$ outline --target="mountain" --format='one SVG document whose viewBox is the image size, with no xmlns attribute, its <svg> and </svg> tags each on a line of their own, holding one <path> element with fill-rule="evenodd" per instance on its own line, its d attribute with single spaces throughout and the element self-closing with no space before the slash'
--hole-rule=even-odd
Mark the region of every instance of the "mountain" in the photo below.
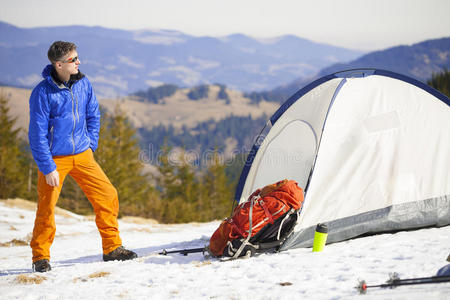
<svg viewBox="0 0 450 300">
<path fill-rule="evenodd" d="M 48 63 L 46 55 L 49 45 L 56 40 L 68 40 L 76 43 L 82 64 L 80 70 L 88 75 L 98 95 L 110 97 L 128 94 L 164 83 L 170 83 L 189 88 L 194 85 L 220 83 L 241 91 L 268 90 L 291 81 L 296 78 L 312 76 L 321 69 L 334 63 L 352 60 L 360 56 L 362 52 L 317 43 L 290 35 L 270 39 L 260 40 L 239 34 L 219 38 L 207 37 L 196 37 L 169 30 L 138 30 L 130 31 L 97 27 L 75 26 L 47 27 L 24 29 L 0 21 L 0 82 L 5 85 L 31 87 L 40 81 L 42 68 Z"/>
<path fill-rule="evenodd" d="M 395 72 L 409 76 L 424 82 L 431 78 L 432 74 L 440 72 L 445 68 L 450 69 L 450 37 L 435 39 L 425 41 L 408 46 L 400 46 L 389 48 L 385 50 L 372 52 L 362 56 L 357 59 L 347 63 L 337 63 L 322 69 L 316 75 L 309 78 L 301 77 L 287 85 L 278 87 L 271 91 L 272 94 L 282 95 L 280 98 L 284 100 L 305 85 L 320 77 L 340 71 L 358 68 L 370 68 L 383 69 Z"/>
<path fill-rule="evenodd" d="M 432 72 L 438 72 L 444 67 L 449 68 L 450 37 L 422 42 L 414 45 L 395 47 L 367 54 L 347 64 L 336 64 L 331 67 L 323 69 L 305 79 L 303 78 L 286 86 L 282 86 L 267 92 L 243 93 L 222 85 L 196 86 L 188 88 L 166 85 L 155 88 L 140 89 L 133 96 L 123 97 L 100 98 L 100 102 L 108 112 L 113 112 L 115 104 L 120 103 L 126 111 L 131 123 L 138 129 L 142 148 L 146 151 L 151 147 L 156 153 L 165 140 L 170 145 L 176 147 L 184 146 L 187 150 L 196 149 L 204 150 L 216 147 L 228 154 L 237 149 L 244 153 L 253 143 L 253 139 L 263 126 L 269 116 L 273 114 L 282 102 L 300 88 L 318 77 L 340 70 L 361 67 L 371 67 L 382 68 L 405 74 L 425 81 L 430 77 Z M 260 45 L 260 51 L 276 52 L 277 41 L 263 41 L 268 48 L 261 46 L 261 42 L 242 35 L 234 35 L 220 39 L 220 43 L 232 43 L 236 48 L 247 49 Z M 28 111 L 27 104 L 30 90 L 2 87 L 3 92 L 12 98 L 15 115 L 19 116 Z M 176 32 L 159 31 L 156 35 L 167 44 L 171 43 L 181 43 L 178 39 L 192 39 Z M 108 29 L 96 28 L 101 36 L 121 36 L 124 40 L 129 38 L 129 32 L 119 30 L 115 33 Z M 284 40 L 303 48 L 315 46 L 304 41 L 302 46 L 296 37 L 283 37 Z M 75 27 L 71 32 L 76 35 L 89 32 L 85 27 Z M 27 115 L 20 117 L 22 127 L 27 128 Z M 155 35 L 141 33 L 140 37 L 155 40 Z M 11 45 L 0 49 L 14 49 L 15 38 L 10 37 Z M 218 41 L 211 38 L 191 38 L 202 40 L 206 43 Z M 95 81 L 96 89 L 101 88 L 102 81 Z M 86 53 L 95 53 L 95 46 Z M 88 75 L 93 81 L 99 77 Z M 105 74 L 106 78 L 111 78 L 112 74 Z M 0 82 L 4 82 L 5 78 L 0 78 Z M 89 60 L 82 66 L 89 65 Z M 5 72 L 1 72 L 0 76 L 4 76 Z"/>
</svg>

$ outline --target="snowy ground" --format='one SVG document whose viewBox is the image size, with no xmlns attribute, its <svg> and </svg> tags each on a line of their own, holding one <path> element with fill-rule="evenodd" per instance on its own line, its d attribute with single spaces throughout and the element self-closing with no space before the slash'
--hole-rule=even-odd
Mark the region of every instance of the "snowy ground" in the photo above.
<svg viewBox="0 0 450 300">
<path fill-rule="evenodd" d="M 7 206 L 4 201 L 0 201 L 0 299 L 208 299 L 354 299 L 450 299 L 450 283 L 399 287 L 395 289 L 372 289 L 365 295 L 359 295 L 355 288 L 359 279 L 365 279 L 368 285 L 385 283 L 390 272 L 397 272 L 401 278 L 434 276 L 439 268 L 447 264 L 446 259 L 450 251 L 450 226 L 366 237 L 329 245 L 320 253 L 312 253 L 310 249 L 295 249 L 275 254 L 266 254 L 251 258 L 225 262 L 213 259 L 204 258 L 202 254 L 161 256 L 154 253 L 162 249 L 179 249 L 205 246 L 219 222 L 197 224 L 165 225 L 120 221 L 121 235 L 125 246 L 137 252 L 140 258 L 126 262 L 102 262 L 101 241 L 93 220 L 72 214 L 56 215 L 57 233 L 52 249 L 52 271 L 41 274 L 31 273 L 31 250 L 28 245 L 20 245 L 21 241 L 28 241 L 33 225 L 34 213 L 31 209 Z"/>
</svg>

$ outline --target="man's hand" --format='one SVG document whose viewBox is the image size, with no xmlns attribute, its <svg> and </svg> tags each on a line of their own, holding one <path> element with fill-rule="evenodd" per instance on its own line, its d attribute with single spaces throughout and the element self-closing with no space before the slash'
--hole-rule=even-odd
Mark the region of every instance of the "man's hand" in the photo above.
<svg viewBox="0 0 450 300">
<path fill-rule="evenodd" d="M 50 173 L 46 175 L 45 174 L 46 182 L 47 184 L 51 186 L 55 186 L 55 187 L 59 186 L 59 174 L 56 169 Z"/>
</svg>

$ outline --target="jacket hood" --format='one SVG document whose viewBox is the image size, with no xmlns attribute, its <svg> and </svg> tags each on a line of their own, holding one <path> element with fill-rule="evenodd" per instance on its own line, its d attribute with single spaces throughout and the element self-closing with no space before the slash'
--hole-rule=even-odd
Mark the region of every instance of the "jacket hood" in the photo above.
<svg viewBox="0 0 450 300">
<path fill-rule="evenodd" d="M 48 78 L 51 74 L 51 73 L 54 68 L 52 64 L 48 64 L 43 70 L 42 73 L 42 77 L 44 78 Z"/>
<path fill-rule="evenodd" d="M 50 82 L 53 82 L 60 86 L 61 85 L 63 84 L 58 77 L 57 77 L 55 68 L 52 64 L 49 64 L 43 69 L 42 73 L 42 77 Z M 74 83 L 86 76 L 79 70 L 78 73 L 70 76 L 69 85 L 70 86 Z"/>
</svg>

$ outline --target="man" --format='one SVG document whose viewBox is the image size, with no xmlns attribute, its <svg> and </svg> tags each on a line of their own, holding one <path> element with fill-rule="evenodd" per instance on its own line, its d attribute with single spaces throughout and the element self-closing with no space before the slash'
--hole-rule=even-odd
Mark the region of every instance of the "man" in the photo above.
<svg viewBox="0 0 450 300">
<path fill-rule="evenodd" d="M 103 261 L 132 259 L 137 257 L 136 253 L 123 248 L 119 234 L 117 218 L 119 206 L 117 191 L 94 159 L 93 152 L 97 149 L 100 124 L 100 117 L 99 106 L 91 85 L 87 78 L 79 70 L 80 61 L 74 43 L 58 41 L 52 44 L 48 51 L 48 57 L 51 63 L 45 67 L 42 74 L 44 78 L 34 89 L 30 98 L 30 113 L 29 136 L 31 151 L 39 169 L 38 180 L 38 205 L 32 239 L 30 244 L 33 256 L 33 271 L 44 272 L 51 270 L 50 261 L 50 247 L 54 239 L 56 229 L 55 225 L 54 210 L 57 201 L 66 175 L 71 175 L 84 192 L 94 209 L 96 216 L 96 223 L 102 239 L 103 255 Z"/>
</svg>

